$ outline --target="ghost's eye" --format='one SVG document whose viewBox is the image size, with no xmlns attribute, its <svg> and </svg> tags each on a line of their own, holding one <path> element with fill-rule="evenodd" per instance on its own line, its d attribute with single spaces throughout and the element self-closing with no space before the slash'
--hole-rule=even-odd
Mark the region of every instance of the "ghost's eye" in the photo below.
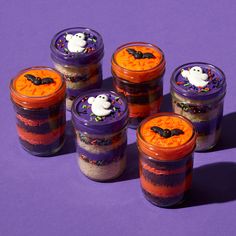
<svg viewBox="0 0 236 236">
<path fill-rule="evenodd" d="M 196 71 L 196 69 L 193 69 L 193 71 Z"/>
</svg>

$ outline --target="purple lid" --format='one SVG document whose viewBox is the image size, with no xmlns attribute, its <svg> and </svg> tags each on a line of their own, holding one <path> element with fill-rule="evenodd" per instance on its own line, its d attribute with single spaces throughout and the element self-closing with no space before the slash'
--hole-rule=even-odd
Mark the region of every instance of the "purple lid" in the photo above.
<svg viewBox="0 0 236 236">
<path fill-rule="evenodd" d="M 225 95 L 226 89 L 226 83 L 225 76 L 222 70 L 215 66 L 207 63 L 199 62 L 191 62 L 193 63 L 188 63 L 180 66 L 176 68 L 172 75 L 171 80 L 171 87 L 173 91 L 181 95 L 191 99 L 200 100 L 206 100 Z"/>
<path fill-rule="evenodd" d="M 105 134 L 109 134 L 117 132 L 127 125 L 128 121 L 128 108 L 126 100 L 124 97 L 112 91 L 106 90 L 97 89 L 88 91 L 82 94 L 73 102 L 72 111 L 72 121 L 75 128 L 83 132 L 86 132 L 92 134 L 97 134 L 101 135 Z"/>
<path fill-rule="evenodd" d="M 65 29 L 57 33 L 53 38 L 50 45 L 51 51 L 51 56 L 53 60 L 61 64 L 72 65 L 76 66 L 99 62 L 103 58 L 104 52 L 104 46 L 102 38 L 100 34 L 94 30 L 82 27 L 75 27 L 71 28 Z"/>
</svg>

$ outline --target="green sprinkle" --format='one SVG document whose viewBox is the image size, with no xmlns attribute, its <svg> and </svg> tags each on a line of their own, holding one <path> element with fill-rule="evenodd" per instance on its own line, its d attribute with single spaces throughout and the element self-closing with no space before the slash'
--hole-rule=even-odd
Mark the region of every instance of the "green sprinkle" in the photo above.
<svg viewBox="0 0 236 236">
<path fill-rule="evenodd" d="M 183 85 L 185 86 L 189 86 L 191 84 L 187 83 L 185 84 Z"/>
<path fill-rule="evenodd" d="M 85 109 L 87 108 L 87 105 L 83 105 L 82 108 Z"/>
<path fill-rule="evenodd" d="M 96 116 L 97 120 L 101 121 L 103 119 L 101 117 L 97 116 L 97 118 Z"/>
<path fill-rule="evenodd" d="M 94 116 L 94 113 L 91 113 L 90 116 Z"/>
<path fill-rule="evenodd" d="M 115 99 L 117 102 L 120 98 L 121 97 L 115 97 Z"/>
<path fill-rule="evenodd" d="M 113 107 L 113 110 L 116 111 L 116 107 Z"/>
<path fill-rule="evenodd" d="M 99 121 L 96 116 L 95 121 L 98 122 Z"/>
</svg>

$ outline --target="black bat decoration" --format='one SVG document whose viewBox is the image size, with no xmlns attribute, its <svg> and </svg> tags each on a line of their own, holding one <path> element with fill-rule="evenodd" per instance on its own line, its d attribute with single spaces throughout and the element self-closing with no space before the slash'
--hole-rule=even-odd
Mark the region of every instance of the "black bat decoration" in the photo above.
<svg viewBox="0 0 236 236">
<path fill-rule="evenodd" d="M 34 76 L 34 75 L 29 74 L 25 74 L 24 77 L 26 77 L 29 82 L 30 80 L 33 84 L 39 86 L 37 85 L 49 84 L 54 83 L 54 80 L 52 78 L 48 77 L 42 79 L 42 78 Z"/>
<path fill-rule="evenodd" d="M 135 49 L 129 48 L 128 47 L 127 52 L 132 55 L 133 55 L 135 59 L 142 59 L 149 58 L 147 59 L 156 58 L 152 53 L 143 53 L 140 51 L 136 51 Z"/>
<path fill-rule="evenodd" d="M 184 134 L 184 132 L 182 130 L 178 129 L 171 129 L 173 130 L 167 129 L 163 129 L 157 126 L 153 126 L 152 128 L 151 126 L 151 130 L 155 132 L 156 133 L 158 133 L 161 137 L 168 138 L 169 138 L 176 135 Z"/>
</svg>

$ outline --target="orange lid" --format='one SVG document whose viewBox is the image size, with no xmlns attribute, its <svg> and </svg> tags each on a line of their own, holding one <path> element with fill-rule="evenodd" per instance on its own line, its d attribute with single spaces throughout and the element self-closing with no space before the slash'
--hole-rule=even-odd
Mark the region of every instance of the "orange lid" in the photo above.
<svg viewBox="0 0 236 236">
<path fill-rule="evenodd" d="M 138 83 L 148 81 L 156 78 L 162 75 L 165 69 L 165 61 L 163 52 L 156 46 L 148 43 L 140 42 L 133 42 L 135 43 L 130 43 L 123 45 L 117 49 L 113 55 L 112 62 L 112 69 L 115 74 L 119 77 L 126 80 L 134 83 Z"/>
<path fill-rule="evenodd" d="M 196 138 L 196 132 L 191 122 L 182 116 L 178 115 L 174 113 L 160 113 L 147 118 L 140 125 L 137 132 L 138 142 L 139 147 L 146 155 L 150 156 L 159 160 L 176 160 L 181 158 L 192 152 L 195 146 Z"/>
<path fill-rule="evenodd" d="M 33 67 L 20 71 L 16 77 L 12 79 L 10 86 L 10 91 L 12 100 L 16 103 L 24 107 L 29 108 L 38 108 L 47 107 L 51 105 L 55 104 L 61 100 L 65 97 L 65 91 L 66 87 L 61 75 L 55 70 L 51 68 L 47 67 Z"/>
</svg>

